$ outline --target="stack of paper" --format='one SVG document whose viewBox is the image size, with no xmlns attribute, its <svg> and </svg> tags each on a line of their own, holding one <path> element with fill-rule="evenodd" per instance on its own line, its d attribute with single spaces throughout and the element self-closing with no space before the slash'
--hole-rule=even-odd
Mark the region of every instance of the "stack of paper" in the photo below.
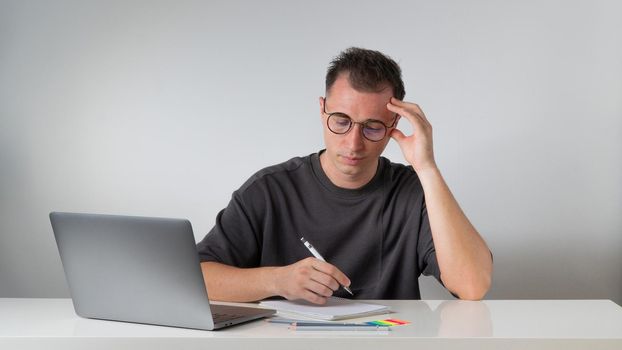
<svg viewBox="0 0 622 350">
<path fill-rule="evenodd" d="M 271 300 L 262 301 L 260 305 L 275 309 L 280 313 L 291 313 L 311 318 L 326 320 L 337 320 L 362 317 L 372 315 L 388 313 L 390 310 L 388 306 L 361 302 L 342 298 L 330 297 L 325 305 L 317 305 L 305 301 Z"/>
</svg>

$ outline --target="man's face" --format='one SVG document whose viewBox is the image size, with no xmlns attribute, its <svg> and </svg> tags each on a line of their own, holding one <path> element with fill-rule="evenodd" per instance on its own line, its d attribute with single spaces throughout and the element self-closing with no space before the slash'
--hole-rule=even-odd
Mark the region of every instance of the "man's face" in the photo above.
<svg viewBox="0 0 622 350">
<path fill-rule="evenodd" d="M 345 134 L 335 134 L 327 127 L 328 113 L 340 112 L 346 114 L 355 122 L 364 122 L 371 119 L 379 120 L 386 125 L 392 125 L 395 119 L 395 114 L 388 110 L 386 106 L 392 96 L 392 89 L 388 87 L 379 93 L 358 91 L 351 87 L 346 75 L 342 74 L 337 79 L 325 98 L 320 98 L 320 107 L 326 151 L 323 155 L 322 166 L 327 175 L 338 187 L 355 188 L 363 186 L 372 178 L 376 171 L 379 157 L 387 145 L 392 128 L 388 128 L 385 138 L 377 142 L 370 141 L 363 136 L 361 124 L 353 124 L 351 129 Z"/>
</svg>

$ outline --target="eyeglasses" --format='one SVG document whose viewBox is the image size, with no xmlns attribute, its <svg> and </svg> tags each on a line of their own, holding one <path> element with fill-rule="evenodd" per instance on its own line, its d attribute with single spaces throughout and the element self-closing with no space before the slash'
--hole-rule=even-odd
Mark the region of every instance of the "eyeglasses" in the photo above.
<svg viewBox="0 0 622 350">
<path fill-rule="evenodd" d="M 381 121 L 373 119 L 370 119 L 363 122 L 354 122 L 347 114 L 340 112 L 326 113 L 326 98 L 324 98 L 324 113 L 328 115 L 327 122 L 328 129 L 333 133 L 341 135 L 348 133 L 352 128 L 354 124 L 358 124 L 361 126 L 362 134 L 367 140 L 374 142 L 378 142 L 384 139 L 387 133 L 387 130 L 395 126 L 398 115 L 396 114 L 393 122 L 390 126 L 385 124 Z"/>
</svg>

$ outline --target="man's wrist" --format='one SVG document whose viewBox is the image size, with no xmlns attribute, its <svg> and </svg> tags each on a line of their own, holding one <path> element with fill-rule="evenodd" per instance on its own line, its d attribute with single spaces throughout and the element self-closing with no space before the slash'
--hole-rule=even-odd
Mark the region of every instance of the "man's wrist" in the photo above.
<svg viewBox="0 0 622 350">
<path fill-rule="evenodd" d="M 434 164 L 435 165 L 427 166 L 428 167 L 417 168 L 413 167 L 413 168 L 417 174 L 421 181 L 426 181 L 424 180 L 440 176 L 440 171 L 436 165 Z"/>
<path fill-rule="evenodd" d="M 281 295 L 278 282 L 280 271 L 283 267 L 264 267 L 263 271 L 266 291 L 272 296 L 276 296 Z"/>
</svg>

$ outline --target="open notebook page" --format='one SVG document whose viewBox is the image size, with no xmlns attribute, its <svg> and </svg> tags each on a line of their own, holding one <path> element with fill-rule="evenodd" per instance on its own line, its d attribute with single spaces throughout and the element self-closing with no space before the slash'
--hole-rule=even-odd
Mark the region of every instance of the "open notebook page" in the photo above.
<svg viewBox="0 0 622 350">
<path fill-rule="evenodd" d="M 386 313 L 390 311 L 389 307 L 383 305 L 367 303 L 336 297 L 330 297 L 325 305 L 318 305 L 302 300 L 295 301 L 281 300 L 267 300 L 260 302 L 260 305 L 275 309 L 282 313 L 290 313 L 312 318 L 326 320 L 339 320 L 351 318 L 355 318 L 372 315 Z"/>
</svg>

